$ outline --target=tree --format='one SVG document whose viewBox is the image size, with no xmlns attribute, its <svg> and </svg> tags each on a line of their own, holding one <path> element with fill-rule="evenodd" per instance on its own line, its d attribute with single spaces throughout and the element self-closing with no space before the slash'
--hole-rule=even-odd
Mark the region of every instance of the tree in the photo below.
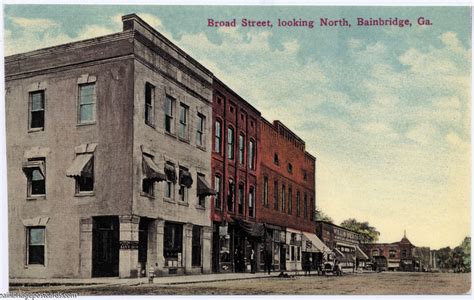
<svg viewBox="0 0 474 300">
<path fill-rule="evenodd" d="M 317 208 L 316 209 L 316 221 L 322 221 L 330 223 L 334 223 L 333 219 L 322 211 L 321 209 Z"/>
<path fill-rule="evenodd" d="M 367 242 L 372 243 L 377 242 L 380 234 L 380 232 L 378 232 L 374 226 L 370 226 L 368 222 L 360 222 L 353 218 L 350 218 L 345 220 L 340 224 L 340 226 L 357 232 L 365 236 L 367 240 Z"/>
</svg>

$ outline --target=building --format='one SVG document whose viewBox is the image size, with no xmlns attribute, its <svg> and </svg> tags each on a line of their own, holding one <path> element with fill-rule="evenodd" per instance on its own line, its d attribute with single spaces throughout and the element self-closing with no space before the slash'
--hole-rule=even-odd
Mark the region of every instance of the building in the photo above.
<svg viewBox="0 0 474 300">
<path fill-rule="evenodd" d="M 393 271 L 397 270 L 402 271 L 415 271 L 415 265 L 414 254 L 415 246 L 404 236 L 399 242 L 389 243 L 369 243 L 361 245 L 361 247 L 365 253 L 372 261 L 376 261 L 379 268 Z"/>
<path fill-rule="evenodd" d="M 213 88 L 213 99 L 212 134 L 213 138 L 212 151 L 212 166 L 213 186 L 216 192 L 212 206 L 213 240 L 212 262 L 214 272 L 245 272 L 251 269 L 251 261 L 252 249 L 254 258 L 257 259 L 257 245 L 260 241 L 263 233 L 261 224 L 256 223 L 257 210 L 255 205 L 257 185 L 257 175 L 260 155 L 257 151 L 259 140 L 259 134 L 260 112 L 252 106 L 221 81 L 214 77 Z"/>
<path fill-rule="evenodd" d="M 316 233 L 323 243 L 329 247 L 333 252 L 336 259 L 341 262 L 342 268 L 353 270 L 365 266 L 365 262 L 369 260 L 369 258 L 360 247 L 360 244 L 368 242 L 365 236 L 359 233 L 337 225 L 324 221 L 316 221 Z"/>
<path fill-rule="evenodd" d="M 315 263 L 317 253 L 322 253 L 326 248 L 315 234 L 314 213 L 316 205 L 315 178 L 316 158 L 305 150 L 305 142 L 279 121 L 269 122 L 262 118 L 260 124 L 260 143 L 258 148 L 260 163 L 257 194 L 257 222 L 264 224 L 265 234 L 262 247 L 260 248 L 261 258 L 265 255 L 271 255 L 274 270 L 301 270 L 310 257 Z M 263 267 L 263 261 L 260 261 L 260 267 Z"/>
<path fill-rule="evenodd" d="M 210 258 L 212 231 L 210 216 L 211 168 L 212 73 L 189 56 L 135 15 L 122 16 L 123 32 L 12 56 L 5 58 L 8 192 L 9 222 L 9 270 L 11 278 L 89 277 L 110 276 L 131 277 L 144 275 L 152 269 L 157 275 L 206 273 L 212 271 Z"/>
</svg>

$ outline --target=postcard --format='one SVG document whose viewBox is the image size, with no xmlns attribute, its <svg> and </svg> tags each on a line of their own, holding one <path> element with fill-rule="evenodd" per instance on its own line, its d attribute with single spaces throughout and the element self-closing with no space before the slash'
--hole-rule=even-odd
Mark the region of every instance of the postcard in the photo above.
<svg viewBox="0 0 474 300">
<path fill-rule="evenodd" d="M 470 6 L 172 5 L 114 5 L 10 4 L 3 5 L 5 177 L 4 208 L 4 276 L 10 292 L 4 297 L 33 297 L 68 298 L 80 296 L 112 295 L 470 295 L 471 291 L 471 168 L 472 11 Z"/>
</svg>

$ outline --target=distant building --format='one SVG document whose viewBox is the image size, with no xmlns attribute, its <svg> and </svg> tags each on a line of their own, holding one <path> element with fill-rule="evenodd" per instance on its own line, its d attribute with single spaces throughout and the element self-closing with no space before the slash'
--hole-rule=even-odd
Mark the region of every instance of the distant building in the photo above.
<svg viewBox="0 0 474 300">
<path fill-rule="evenodd" d="M 384 267 L 388 270 L 411 271 L 415 271 L 414 252 L 415 246 L 406 238 L 406 234 L 399 242 L 389 243 L 374 243 L 362 244 L 361 247 L 369 258 L 373 261 L 377 261 L 378 266 L 382 268 L 381 262 L 385 262 Z"/>
<path fill-rule="evenodd" d="M 316 221 L 316 234 L 333 252 L 336 259 L 340 261 L 343 268 L 356 270 L 359 267 L 364 267 L 369 258 L 359 246 L 366 241 L 366 237 L 359 233 L 325 221 Z"/>
<path fill-rule="evenodd" d="M 197 62 L 135 15 L 123 16 L 123 32 L 87 40 L 6 57 L 5 68 L 9 226 L 9 263 L 10 277 L 91 277 L 110 276 L 131 277 L 144 275 L 151 269 L 158 275 L 211 272 L 210 258 L 212 230 L 210 218 L 211 172 L 212 73 Z"/>
</svg>

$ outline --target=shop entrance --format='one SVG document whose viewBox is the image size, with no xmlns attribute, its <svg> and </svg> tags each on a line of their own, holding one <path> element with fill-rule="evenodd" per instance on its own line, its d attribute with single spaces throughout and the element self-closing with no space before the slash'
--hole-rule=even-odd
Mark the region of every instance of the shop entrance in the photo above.
<svg viewBox="0 0 474 300">
<path fill-rule="evenodd" d="M 138 260 L 140 267 L 138 277 L 143 277 L 147 275 L 147 269 L 148 235 L 148 227 L 150 223 L 151 219 L 145 218 L 140 218 L 139 226 L 139 230 L 138 253 Z"/>
<path fill-rule="evenodd" d="M 93 217 L 92 252 L 92 277 L 115 277 L 119 275 L 119 218 L 116 216 L 107 216 L 105 217 Z"/>
<path fill-rule="evenodd" d="M 286 251 L 285 244 L 280 244 L 280 270 L 282 271 L 286 270 Z"/>
</svg>

